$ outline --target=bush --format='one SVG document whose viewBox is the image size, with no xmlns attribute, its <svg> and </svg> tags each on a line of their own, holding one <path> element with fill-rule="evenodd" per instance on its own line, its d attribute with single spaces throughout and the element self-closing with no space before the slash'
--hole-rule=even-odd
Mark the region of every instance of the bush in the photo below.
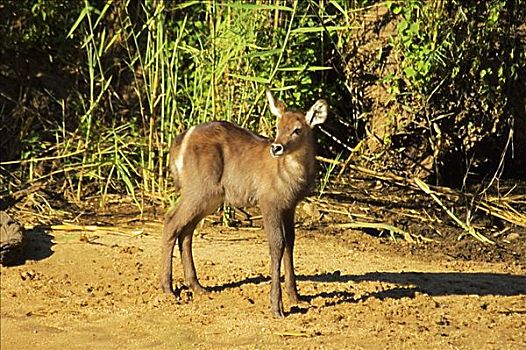
<svg viewBox="0 0 526 350">
<path fill-rule="evenodd" d="M 398 130 L 394 133 L 419 133 L 426 136 L 417 142 L 425 142 L 424 153 L 433 155 L 436 175 L 440 183 L 459 184 L 470 174 L 482 177 L 503 172 L 501 157 L 511 158 L 512 147 L 509 142 L 514 126 L 524 125 L 524 111 L 516 107 L 525 104 L 524 95 L 516 92 L 525 91 L 526 67 L 526 46 L 524 38 L 520 34 L 526 20 L 526 6 L 519 1 L 490 0 L 482 3 L 450 1 L 438 2 L 414 1 L 390 2 L 389 7 L 392 14 L 400 18 L 397 28 L 397 36 L 393 37 L 392 44 L 400 68 L 387 83 L 402 107 L 411 112 L 411 121 L 404 130 Z M 516 153 L 517 161 L 523 161 L 523 155 Z M 513 169 L 509 161 L 505 170 Z M 401 147 L 408 147 L 402 142 Z"/>
</svg>

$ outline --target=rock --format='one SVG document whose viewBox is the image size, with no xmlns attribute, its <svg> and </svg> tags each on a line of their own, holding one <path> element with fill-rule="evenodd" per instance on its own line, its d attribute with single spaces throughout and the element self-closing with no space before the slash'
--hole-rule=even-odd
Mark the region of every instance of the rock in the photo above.
<svg viewBox="0 0 526 350">
<path fill-rule="evenodd" d="M 3 265 L 9 265 L 14 263 L 22 256 L 24 241 L 24 227 L 14 220 L 4 211 L 0 211 L 0 263 Z"/>
<path fill-rule="evenodd" d="M 510 242 L 516 240 L 521 237 L 520 236 L 519 233 L 515 232 L 511 232 L 513 233 L 508 234 L 505 238 L 506 241 Z"/>
</svg>

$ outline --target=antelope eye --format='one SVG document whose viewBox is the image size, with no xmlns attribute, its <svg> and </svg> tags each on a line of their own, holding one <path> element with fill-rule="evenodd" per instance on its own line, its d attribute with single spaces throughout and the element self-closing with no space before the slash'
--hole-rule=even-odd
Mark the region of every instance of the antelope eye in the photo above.
<svg viewBox="0 0 526 350">
<path fill-rule="evenodd" d="M 302 128 L 296 128 L 292 131 L 292 135 L 300 135 L 302 130 L 300 129 Z"/>
</svg>

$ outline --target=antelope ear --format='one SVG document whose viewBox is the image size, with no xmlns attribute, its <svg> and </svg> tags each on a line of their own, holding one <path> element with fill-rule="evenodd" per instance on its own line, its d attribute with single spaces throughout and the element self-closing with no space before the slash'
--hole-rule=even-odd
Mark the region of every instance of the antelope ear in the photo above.
<svg viewBox="0 0 526 350">
<path fill-rule="evenodd" d="M 324 123 L 327 117 L 328 113 L 328 105 L 326 101 L 322 99 L 316 101 L 312 107 L 306 112 L 305 117 L 307 123 L 312 129 L 316 125 Z"/>
<path fill-rule="evenodd" d="M 266 91 L 266 95 L 269 103 L 269 107 L 272 114 L 279 118 L 280 117 L 285 113 L 286 109 L 286 107 L 284 103 L 274 97 L 268 88 Z"/>
</svg>

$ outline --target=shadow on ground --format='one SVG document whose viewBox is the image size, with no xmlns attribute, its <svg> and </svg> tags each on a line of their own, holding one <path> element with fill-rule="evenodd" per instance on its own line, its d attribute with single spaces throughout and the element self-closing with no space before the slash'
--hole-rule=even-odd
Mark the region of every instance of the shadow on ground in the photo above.
<svg viewBox="0 0 526 350">
<path fill-rule="evenodd" d="M 55 244 L 52 240 L 54 237 L 48 234 L 48 227 L 44 226 L 36 226 L 32 229 L 26 230 L 24 234 L 24 244 L 22 254 L 17 258 L 9 262 L 4 266 L 18 266 L 23 265 L 29 260 L 37 261 L 45 259 L 49 257 L 53 254 L 52 246 Z"/>
<path fill-rule="evenodd" d="M 477 295 L 482 296 L 486 295 L 507 296 L 526 295 L 526 276 L 506 274 L 488 273 L 437 272 L 377 272 L 360 275 L 342 275 L 337 272 L 312 275 L 297 275 L 297 281 L 307 281 L 325 283 L 340 283 L 374 281 L 402 285 L 386 291 L 370 294 L 378 298 L 395 298 L 408 297 L 416 292 L 425 293 L 431 296 L 464 295 Z M 218 292 L 232 288 L 237 288 L 247 284 L 258 284 L 270 281 L 268 276 L 259 275 L 241 280 L 209 287 L 209 291 Z M 338 292 L 334 292 L 329 296 L 337 296 Z"/>
<path fill-rule="evenodd" d="M 306 281 L 322 283 L 379 282 L 393 284 L 397 286 L 388 287 L 384 290 L 368 293 L 358 296 L 348 289 L 339 291 L 322 292 L 311 295 L 301 295 L 302 300 L 309 302 L 315 299 L 321 298 L 325 299 L 324 308 L 340 304 L 362 302 L 370 298 L 376 298 L 381 300 L 388 299 L 414 298 L 417 292 L 433 296 L 470 295 L 484 296 L 488 295 L 501 296 L 509 296 L 526 295 L 526 276 L 494 273 L 446 272 L 377 272 L 360 275 L 341 275 L 338 270 L 334 272 L 311 275 L 301 275 L 297 276 L 298 281 Z M 216 293 L 227 289 L 236 288 L 249 284 L 258 284 L 271 281 L 269 277 L 261 275 L 206 288 Z M 293 307 L 290 313 L 304 313 L 309 309 L 304 307 Z"/>
<path fill-rule="evenodd" d="M 415 292 L 425 293 L 431 296 L 464 295 L 477 295 L 481 296 L 488 295 L 505 296 L 526 295 L 526 276 L 506 274 L 490 273 L 437 272 L 376 272 L 363 275 L 340 275 L 339 272 L 313 275 L 298 275 L 298 280 L 302 281 L 325 282 L 337 282 L 341 283 L 352 282 L 359 283 L 365 281 L 374 281 L 404 285 L 389 290 L 371 294 L 378 298 L 397 298 L 413 296 Z"/>
</svg>

